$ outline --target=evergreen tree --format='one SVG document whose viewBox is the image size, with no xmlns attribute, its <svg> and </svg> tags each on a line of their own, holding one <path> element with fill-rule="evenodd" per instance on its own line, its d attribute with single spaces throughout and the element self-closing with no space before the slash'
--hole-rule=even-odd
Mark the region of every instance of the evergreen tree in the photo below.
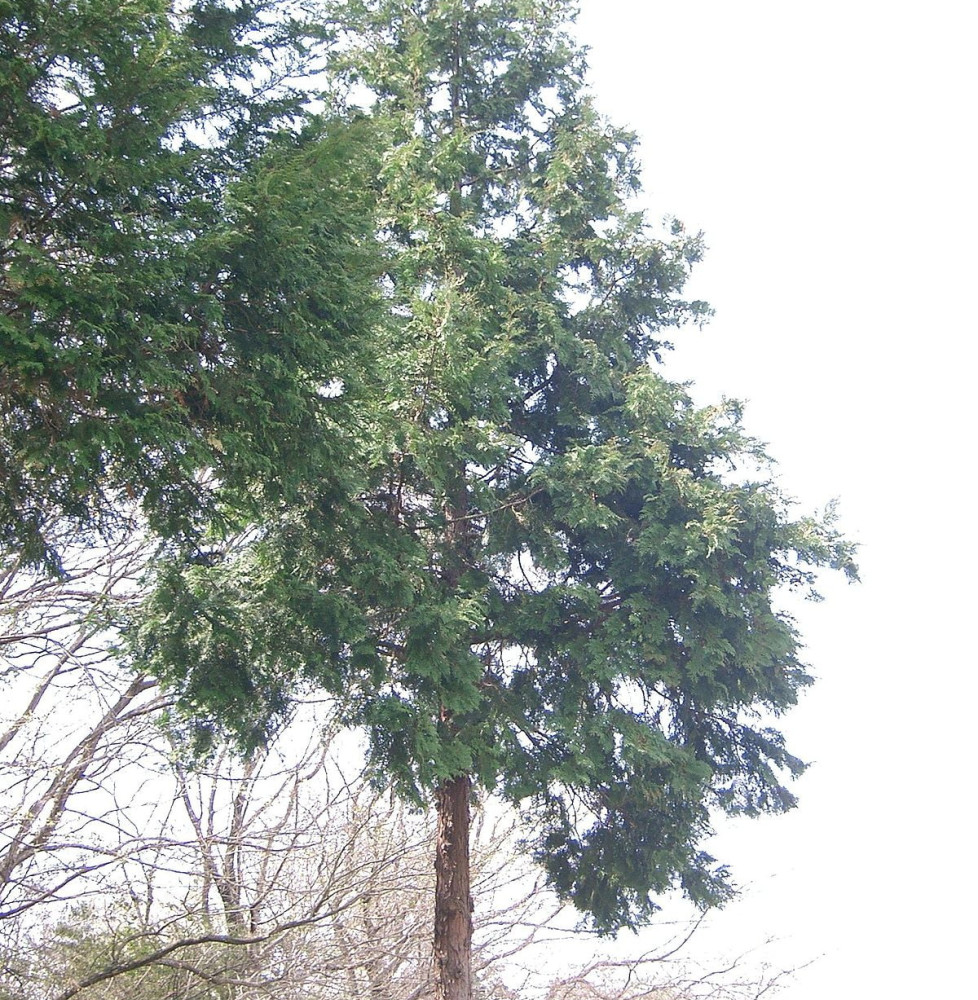
<svg viewBox="0 0 978 1000">
<path fill-rule="evenodd" d="M 337 69 L 374 96 L 372 112 L 388 131 L 380 178 L 382 238 L 389 256 L 386 317 L 377 328 L 376 400 L 363 399 L 358 430 L 361 453 L 354 502 L 339 505 L 334 494 L 293 508 L 236 560 L 167 574 L 137 637 L 138 652 L 180 692 L 187 712 L 252 743 L 287 712 L 291 685 L 311 681 L 342 697 L 349 722 L 365 729 L 377 778 L 439 813 L 435 950 L 441 999 L 470 998 L 471 905 L 467 866 L 469 799 L 473 785 L 515 804 L 526 818 L 529 842 L 554 887 L 605 932 L 640 924 L 656 910 L 656 896 L 678 886 L 699 905 L 716 905 L 731 893 L 725 871 L 698 846 L 709 831 L 711 809 L 750 814 L 782 811 L 795 803 L 784 781 L 803 767 L 762 719 L 790 707 L 808 680 L 791 620 L 772 603 L 778 587 L 812 585 L 814 568 L 825 564 L 853 572 L 850 550 L 825 520 L 793 519 L 732 403 L 702 409 L 654 368 L 671 329 L 706 318 L 707 306 L 682 298 L 683 285 L 703 246 L 675 221 L 661 230 L 627 206 L 639 183 L 634 138 L 598 117 L 583 87 L 584 56 L 566 34 L 572 6 L 562 0 L 359 0 L 344 7 L 349 37 Z M 763 471 L 746 483 L 735 475 L 743 464 Z"/>
<path fill-rule="evenodd" d="M 283 126 L 295 123 L 300 99 L 283 81 L 298 55 L 282 2 L 78 0 L 0 0 L 0 545 L 20 551 L 29 562 L 57 563 L 50 518 L 103 528 L 133 499 L 141 501 L 153 527 L 168 537 L 190 536 L 216 507 L 215 483 L 240 500 L 288 493 L 304 468 L 323 467 L 330 455 L 310 453 L 322 418 L 339 406 L 318 393 L 335 378 L 361 327 L 375 275 L 363 256 L 372 225 L 360 185 L 363 136 L 337 125 L 318 154 L 308 152 L 323 134 L 304 134 L 307 191 L 283 176 L 284 138 L 269 153 L 276 167 L 256 166 L 256 158 Z"/>
</svg>

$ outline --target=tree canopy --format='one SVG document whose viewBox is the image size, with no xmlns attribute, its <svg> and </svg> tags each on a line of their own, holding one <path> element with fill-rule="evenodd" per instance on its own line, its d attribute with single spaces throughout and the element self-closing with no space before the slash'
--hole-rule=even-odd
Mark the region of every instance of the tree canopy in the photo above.
<svg viewBox="0 0 978 1000">
<path fill-rule="evenodd" d="M 342 404 L 322 393 L 343 370 L 369 308 L 377 269 L 368 261 L 372 224 L 363 161 L 371 145 L 357 124 L 327 121 L 299 126 L 300 97 L 286 79 L 298 53 L 283 3 L 139 0 L 121 5 L 107 0 L 0 2 L 0 544 L 19 550 L 28 561 L 58 564 L 48 525 L 53 518 L 105 529 L 123 508 L 138 500 L 153 529 L 166 538 L 194 539 L 222 504 L 288 495 L 313 467 L 324 468 L 332 439 L 323 428 Z"/>
<path fill-rule="evenodd" d="M 170 566 L 133 639 L 136 654 L 178 691 L 188 714 L 248 745 L 262 740 L 286 714 L 295 686 L 314 684 L 340 697 L 348 722 L 365 730 L 376 776 L 419 802 L 461 776 L 521 807 L 534 852 L 554 886 L 604 931 L 640 924 L 656 909 L 656 896 L 677 885 L 699 905 L 720 902 L 730 893 L 726 873 L 701 848 L 714 809 L 751 814 L 784 810 L 795 803 L 785 779 L 803 768 L 766 719 L 790 707 L 809 680 L 792 621 L 775 603 L 782 587 L 809 587 L 819 565 L 854 572 L 850 549 L 826 519 L 797 518 L 773 481 L 760 446 L 743 433 L 736 403 L 701 407 L 656 368 L 674 330 L 707 317 L 708 306 L 682 296 L 689 269 L 702 255 L 702 241 L 673 220 L 660 227 L 629 206 L 639 186 L 635 139 L 598 116 L 584 88 L 584 57 L 566 32 L 573 6 L 560 0 L 363 0 L 338 7 L 347 38 L 337 48 L 331 72 L 371 96 L 367 111 L 384 136 L 378 174 L 378 236 L 386 252 L 385 308 L 370 330 L 377 358 L 357 403 L 347 495 L 313 489 L 212 566 Z"/>
</svg>

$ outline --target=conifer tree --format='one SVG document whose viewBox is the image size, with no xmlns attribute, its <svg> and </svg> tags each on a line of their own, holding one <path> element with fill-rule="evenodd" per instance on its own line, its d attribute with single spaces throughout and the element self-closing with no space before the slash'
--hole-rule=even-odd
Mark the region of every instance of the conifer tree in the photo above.
<svg viewBox="0 0 978 1000">
<path fill-rule="evenodd" d="M 573 7 L 562 0 L 358 0 L 342 7 L 349 37 L 334 68 L 374 96 L 371 111 L 388 136 L 379 177 L 387 310 L 376 331 L 375 398 L 362 400 L 356 492 L 341 504 L 333 494 L 293 508 L 235 561 L 167 574 L 137 638 L 139 653 L 180 692 L 186 711 L 247 742 L 258 740 L 287 712 L 290 686 L 311 681 L 342 698 L 349 723 L 365 728 L 377 779 L 438 811 L 435 951 L 439 1000 L 470 1000 L 472 920 L 467 858 L 472 788 L 513 803 L 525 817 L 528 843 L 555 888 L 604 932 L 641 925 L 655 910 L 657 896 L 676 886 L 700 906 L 719 904 L 731 893 L 725 870 L 701 849 L 713 809 L 754 815 L 794 805 L 785 780 L 803 767 L 764 719 L 788 708 L 808 681 L 792 621 L 773 604 L 779 587 L 809 587 L 820 564 L 853 571 L 850 550 L 827 520 L 795 519 L 766 473 L 761 449 L 742 431 L 736 403 L 701 408 L 657 369 L 673 329 L 708 316 L 706 305 L 683 298 L 683 285 L 703 246 L 676 221 L 659 228 L 628 206 L 639 185 L 635 140 L 597 115 L 583 86 L 584 58 L 567 33 Z M 736 477 L 740 466 L 763 470 L 748 482 Z"/>
<path fill-rule="evenodd" d="M 283 1 L 82 0 L 4 0 L 0 7 L 0 544 L 32 562 L 58 563 L 50 520 L 107 528 L 119 511 L 138 500 L 153 527 L 164 536 L 194 538 L 199 524 L 219 506 L 212 485 L 221 483 L 225 505 L 234 489 L 238 501 L 287 493 L 309 457 L 322 466 L 329 454 L 311 455 L 324 411 L 338 408 L 320 396 L 355 342 L 375 275 L 362 256 L 372 224 L 360 184 L 348 183 L 364 142 L 337 126 L 314 164 L 312 126 L 299 141 L 306 149 L 305 190 L 282 175 L 284 137 L 269 151 L 274 171 L 255 164 L 275 134 L 297 132 L 301 96 L 287 85 L 298 52 Z M 316 193 L 308 223 L 296 217 L 296 207 Z"/>
</svg>

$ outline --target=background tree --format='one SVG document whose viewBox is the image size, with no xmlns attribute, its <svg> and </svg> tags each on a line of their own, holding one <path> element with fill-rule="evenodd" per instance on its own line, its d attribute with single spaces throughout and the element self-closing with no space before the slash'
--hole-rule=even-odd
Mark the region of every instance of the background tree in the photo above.
<svg viewBox="0 0 978 1000">
<path fill-rule="evenodd" d="M 682 388 L 652 371 L 669 329 L 707 316 L 705 305 L 682 299 L 682 287 L 703 246 L 674 222 L 659 230 L 627 205 L 639 185 L 633 137 L 600 121 L 583 90 L 584 59 L 565 33 L 570 4 L 519 0 L 374 0 L 345 6 L 349 35 L 338 69 L 374 96 L 372 112 L 390 131 L 380 177 L 382 234 L 390 259 L 376 378 L 384 404 L 366 412 L 359 508 L 337 523 L 313 502 L 267 530 L 244 560 L 167 575 L 140 636 L 140 656 L 179 693 L 185 709 L 252 743 L 286 711 L 290 687 L 300 677 L 347 697 L 346 719 L 367 729 L 375 774 L 412 800 L 432 803 L 438 816 L 435 939 L 439 999 L 472 996 L 468 816 L 472 784 L 517 805 L 552 885 L 605 932 L 649 920 L 659 895 L 676 885 L 701 906 L 722 902 L 731 892 L 725 871 L 700 849 L 712 808 L 750 814 L 784 810 L 795 803 L 784 779 L 803 767 L 764 720 L 788 708 L 808 681 L 791 621 L 772 603 L 780 586 L 811 586 L 814 566 L 826 564 L 852 571 L 850 552 L 826 521 L 792 519 L 733 403 L 698 410 Z"/>
<path fill-rule="evenodd" d="M 139 498 L 152 526 L 167 537 L 191 537 L 215 511 L 214 486 L 222 484 L 225 502 L 288 494 L 304 468 L 321 474 L 333 456 L 323 426 L 342 404 L 322 397 L 323 387 L 340 378 L 370 302 L 375 269 L 363 258 L 371 226 L 360 164 L 366 145 L 354 129 L 321 123 L 278 143 L 261 166 L 255 160 L 282 127 L 297 133 L 302 95 L 287 86 L 300 51 L 287 3 L 145 0 L 120 5 L 106 0 L 0 3 L 0 544 L 57 565 L 48 526 L 51 516 L 98 528 L 110 527 L 123 498 Z"/>
</svg>

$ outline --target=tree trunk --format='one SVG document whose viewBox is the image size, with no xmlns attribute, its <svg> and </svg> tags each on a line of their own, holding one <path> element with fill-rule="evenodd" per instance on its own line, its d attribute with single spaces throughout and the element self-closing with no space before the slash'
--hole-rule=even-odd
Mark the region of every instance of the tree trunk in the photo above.
<svg viewBox="0 0 978 1000">
<path fill-rule="evenodd" d="M 434 952 L 436 971 L 436 1000 L 473 1000 L 471 959 L 473 903 L 470 888 L 469 851 L 470 801 L 471 778 L 464 775 L 445 782 L 436 790 L 437 830 L 435 867 L 436 878 L 434 936 Z"/>
</svg>

